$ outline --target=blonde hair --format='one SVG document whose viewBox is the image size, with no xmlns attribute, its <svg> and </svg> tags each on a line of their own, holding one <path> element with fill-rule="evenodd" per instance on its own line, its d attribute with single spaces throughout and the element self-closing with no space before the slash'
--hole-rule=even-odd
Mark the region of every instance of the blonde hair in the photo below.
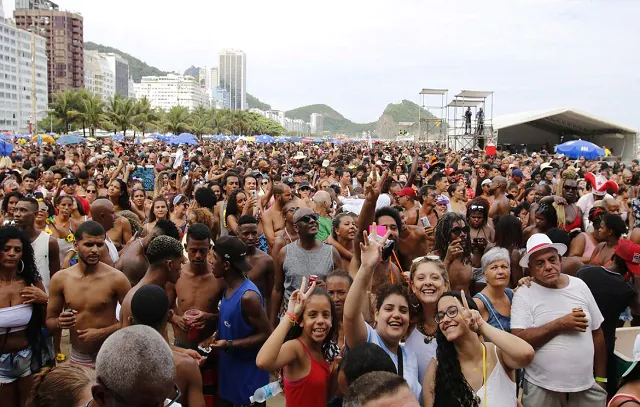
<svg viewBox="0 0 640 407">
<path fill-rule="evenodd" d="M 409 280 L 412 282 L 415 275 L 417 271 L 417 268 L 423 264 L 434 264 L 438 268 L 443 279 L 448 289 L 450 283 L 448 273 L 446 268 L 444 264 L 437 255 L 430 256 L 428 255 L 414 259 L 410 269 L 410 273 Z"/>
<path fill-rule="evenodd" d="M 574 180 L 577 182 L 579 177 L 576 169 L 571 166 L 562 171 L 561 176 L 561 180 L 557 183 L 556 188 L 556 195 L 562 197 L 564 185 L 567 180 Z M 565 207 L 554 202 L 552 205 L 556 210 L 558 221 L 557 227 L 563 230 L 566 223 L 566 216 Z"/>
<path fill-rule="evenodd" d="M 85 401 L 80 399 L 84 393 L 85 389 L 93 383 L 95 379 L 95 373 L 93 370 L 80 366 L 68 364 L 64 364 L 51 368 L 44 368 L 34 376 L 33 387 L 27 403 L 27 407 L 64 407 L 73 406 Z"/>
</svg>

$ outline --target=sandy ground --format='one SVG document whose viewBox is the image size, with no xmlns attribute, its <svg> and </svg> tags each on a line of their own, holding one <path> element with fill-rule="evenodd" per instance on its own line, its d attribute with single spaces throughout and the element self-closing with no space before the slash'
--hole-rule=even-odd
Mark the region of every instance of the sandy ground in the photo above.
<svg viewBox="0 0 640 407">
<path fill-rule="evenodd" d="M 70 354 L 70 348 L 69 335 L 68 330 L 64 330 L 62 339 L 61 343 L 61 347 L 64 354 L 69 358 Z M 267 407 L 285 407 L 285 400 L 282 395 L 278 395 L 267 401 Z M 169 334 L 171 341 L 173 338 L 173 334 L 171 328 Z"/>
</svg>

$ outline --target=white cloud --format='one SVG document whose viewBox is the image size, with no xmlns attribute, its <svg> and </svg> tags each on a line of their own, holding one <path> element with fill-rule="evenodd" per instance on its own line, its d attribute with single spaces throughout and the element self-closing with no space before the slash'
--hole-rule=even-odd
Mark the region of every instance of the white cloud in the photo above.
<svg viewBox="0 0 640 407">
<path fill-rule="evenodd" d="M 217 53 L 223 48 L 240 48 L 248 54 L 248 91 L 276 107 L 286 109 L 313 103 L 326 103 L 355 121 L 375 121 L 386 104 L 405 98 L 418 102 L 418 90 L 423 87 L 442 87 L 451 89 L 450 96 L 460 89 L 495 90 L 496 114 L 567 105 L 639 127 L 640 121 L 633 102 L 640 89 L 640 29 L 635 20 L 640 11 L 640 2 L 623 0 L 450 0 L 446 1 L 396 0 L 257 1 L 214 2 L 203 0 L 112 0 L 106 3 L 93 0 L 58 0 L 61 7 L 83 13 L 85 21 L 85 39 L 118 48 L 162 69 L 182 71 L 191 65 L 217 65 Z M 14 0 L 4 0 L 6 15 L 13 9 Z"/>
</svg>

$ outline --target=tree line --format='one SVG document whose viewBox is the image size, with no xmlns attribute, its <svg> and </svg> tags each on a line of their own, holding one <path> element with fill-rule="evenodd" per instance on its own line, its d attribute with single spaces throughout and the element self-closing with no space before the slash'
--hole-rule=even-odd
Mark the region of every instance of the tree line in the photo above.
<svg viewBox="0 0 640 407">
<path fill-rule="evenodd" d="M 69 89 L 54 94 L 47 117 L 38 123 L 39 132 L 52 131 L 59 134 L 66 134 L 71 131 L 82 131 L 83 136 L 94 136 L 97 129 L 123 134 L 143 135 L 154 132 L 178 134 L 188 132 L 200 137 L 207 134 L 243 135 L 252 136 L 263 134 L 277 136 L 288 133 L 280 124 L 256 113 L 200 107 L 192 111 L 183 106 L 174 106 L 168 111 L 152 108 L 149 101 L 145 98 L 138 100 L 130 98 L 123 98 L 117 95 L 105 102 L 97 95 L 85 89 Z"/>
</svg>

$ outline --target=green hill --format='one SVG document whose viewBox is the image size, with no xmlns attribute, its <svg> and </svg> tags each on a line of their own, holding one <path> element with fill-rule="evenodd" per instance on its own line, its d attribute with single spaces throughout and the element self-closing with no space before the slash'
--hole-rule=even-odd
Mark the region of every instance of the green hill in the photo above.
<svg viewBox="0 0 640 407">
<path fill-rule="evenodd" d="M 120 50 L 91 42 L 85 42 L 84 45 L 85 50 L 91 50 L 108 53 L 116 53 L 128 60 L 130 76 L 132 77 L 134 82 L 140 82 L 142 76 L 163 76 L 172 72 L 163 71 L 155 67 L 150 66 L 144 62 Z"/>
<path fill-rule="evenodd" d="M 268 104 L 261 101 L 256 97 L 248 93 L 247 94 L 246 96 L 247 100 L 248 107 L 249 109 L 254 108 L 256 108 L 260 109 L 264 111 L 269 110 L 271 110 L 271 105 Z"/>
<path fill-rule="evenodd" d="M 332 108 L 324 104 L 315 104 L 302 107 L 285 112 L 286 117 L 297 119 L 301 119 L 308 122 L 312 113 L 320 113 L 323 117 L 323 124 L 324 130 L 333 133 L 343 133 L 350 134 L 373 130 L 375 127 L 376 123 L 369 123 L 361 124 L 352 122 L 336 111 Z"/>
</svg>

